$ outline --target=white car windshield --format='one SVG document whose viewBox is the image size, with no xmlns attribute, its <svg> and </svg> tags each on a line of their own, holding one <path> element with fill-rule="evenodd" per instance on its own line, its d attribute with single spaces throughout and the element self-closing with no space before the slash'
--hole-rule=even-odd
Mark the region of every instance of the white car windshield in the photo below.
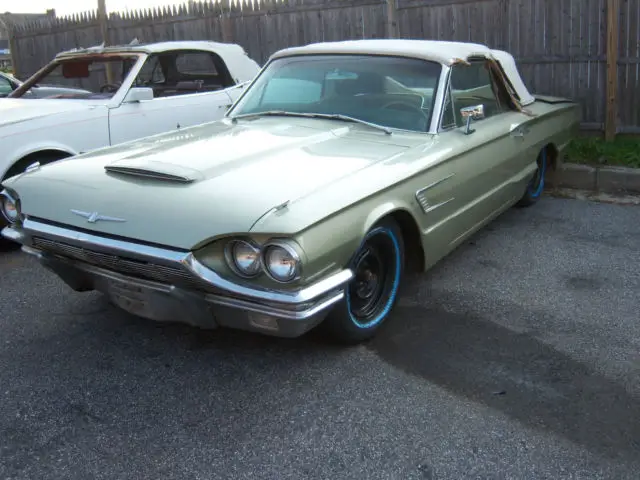
<svg viewBox="0 0 640 480">
<path fill-rule="evenodd" d="M 115 95 L 132 67 L 138 59 L 138 55 L 108 55 L 94 54 L 90 55 L 57 60 L 44 70 L 30 79 L 11 96 L 18 98 L 25 94 L 32 86 L 47 87 L 54 87 L 60 90 L 48 98 L 67 99 L 109 99 Z M 111 71 L 111 84 L 108 80 L 107 71 L 108 67 Z"/>
<path fill-rule="evenodd" d="M 312 114 L 348 117 L 388 128 L 422 132 L 427 131 L 430 123 L 435 95 L 442 67 L 439 63 L 415 59 L 386 56 L 360 55 L 306 55 L 276 59 L 269 65 L 230 113 L 230 117 L 265 114 Z"/>
</svg>

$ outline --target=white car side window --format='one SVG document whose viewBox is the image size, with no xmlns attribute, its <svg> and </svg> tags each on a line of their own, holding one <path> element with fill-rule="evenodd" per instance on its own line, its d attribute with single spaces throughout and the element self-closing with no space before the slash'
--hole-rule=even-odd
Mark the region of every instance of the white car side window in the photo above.
<svg viewBox="0 0 640 480">
<path fill-rule="evenodd" d="M 156 54 L 148 58 L 135 80 L 135 85 L 153 88 L 155 98 L 169 97 L 182 95 L 220 91 L 235 85 L 226 65 L 220 56 L 212 52 L 206 51 L 185 51 L 177 50 Z"/>
<path fill-rule="evenodd" d="M 8 79 L 4 78 L 5 77 L 0 77 L 0 96 L 5 96 L 11 93 L 13 90 L 12 86 Z"/>
</svg>

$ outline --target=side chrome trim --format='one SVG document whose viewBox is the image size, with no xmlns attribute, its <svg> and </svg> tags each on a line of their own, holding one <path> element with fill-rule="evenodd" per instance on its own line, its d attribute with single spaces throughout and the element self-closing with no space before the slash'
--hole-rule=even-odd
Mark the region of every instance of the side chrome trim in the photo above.
<svg viewBox="0 0 640 480">
<path fill-rule="evenodd" d="M 446 181 L 455 176 L 455 172 L 450 174 L 420 189 L 416 192 L 416 196 L 424 193 L 428 190 Z"/>
<path fill-rule="evenodd" d="M 181 266 L 198 278 L 216 288 L 235 296 L 244 297 L 250 301 L 281 304 L 293 306 L 313 301 L 334 291 L 338 292 L 348 282 L 353 278 L 353 272 L 349 269 L 345 269 L 304 288 L 292 291 L 278 291 L 247 287 L 225 279 L 198 261 L 192 252 L 182 252 L 108 238 L 46 224 L 30 219 L 26 219 L 21 229 L 8 227 L 2 233 L 8 238 L 13 237 L 25 246 L 31 247 L 31 236 L 40 236 L 72 245 L 114 255 L 124 255 L 128 257 L 174 267 Z"/>
<path fill-rule="evenodd" d="M 447 204 L 455 200 L 455 198 L 451 198 L 447 200 L 434 205 L 428 206 L 429 207 L 424 210 L 425 215 L 426 214 L 430 213 Z"/>
<path fill-rule="evenodd" d="M 420 189 L 415 192 L 415 197 L 422 209 L 425 214 L 429 213 L 435 210 L 440 207 L 445 205 L 454 200 L 454 198 L 451 198 L 443 202 L 441 202 L 435 205 L 430 205 L 427 198 L 424 194 L 429 190 L 446 181 L 455 176 L 455 172 L 448 175 Z"/>
</svg>

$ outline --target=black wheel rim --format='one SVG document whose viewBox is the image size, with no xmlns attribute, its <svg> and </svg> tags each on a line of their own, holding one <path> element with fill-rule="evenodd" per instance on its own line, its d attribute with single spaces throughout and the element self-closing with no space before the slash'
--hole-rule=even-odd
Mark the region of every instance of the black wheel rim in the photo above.
<svg viewBox="0 0 640 480">
<path fill-rule="evenodd" d="M 351 300 L 351 312 L 358 318 L 367 318 L 374 312 L 382 294 L 384 289 L 384 279 L 387 273 L 387 267 L 380 255 L 380 251 L 374 246 L 367 246 L 358 257 L 355 268 L 355 278 L 353 286 L 350 290 Z"/>
<path fill-rule="evenodd" d="M 355 257 L 352 266 L 354 273 L 354 279 L 347 290 L 347 302 L 351 319 L 359 328 L 370 328 L 382 322 L 388 313 L 397 293 L 397 288 L 399 280 L 400 254 L 398 241 L 390 230 L 380 228 L 369 236 Z"/>
</svg>

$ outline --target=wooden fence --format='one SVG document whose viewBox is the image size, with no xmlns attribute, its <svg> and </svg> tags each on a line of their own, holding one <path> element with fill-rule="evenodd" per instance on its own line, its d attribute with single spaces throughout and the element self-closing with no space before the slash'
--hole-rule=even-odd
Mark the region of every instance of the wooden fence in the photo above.
<svg viewBox="0 0 640 480">
<path fill-rule="evenodd" d="M 403 38 L 456 40 L 478 42 L 509 51 L 516 57 L 526 83 L 536 93 L 570 97 L 579 100 L 583 107 L 583 129 L 604 131 L 606 122 L 610 133 L 640 133 L 640 0 L 388 0 L 244 0 L 236 2 L 207 0 L 189 2 L 180 6 L 110 15 L 107 21 L 108 41 L 113 44 L 128 43 L 136 37 L 142 42 L 166 40 L 212 40 L 239 43 L 258 62 L 263 63 L 278 49 L 312 42 L 362 38 L 380 38 L 392 36 Z M 73 17 L 35 23 L 14 28 L 10 40 L 17 75 L 24 77 L 32 74 L 60 51 L 81 46 L 87 47 L 102 43 L 101 23 L 94 11 Z M 608 15 L 609 8 L 617 11 L 617 15 Z"/>
</svg>

